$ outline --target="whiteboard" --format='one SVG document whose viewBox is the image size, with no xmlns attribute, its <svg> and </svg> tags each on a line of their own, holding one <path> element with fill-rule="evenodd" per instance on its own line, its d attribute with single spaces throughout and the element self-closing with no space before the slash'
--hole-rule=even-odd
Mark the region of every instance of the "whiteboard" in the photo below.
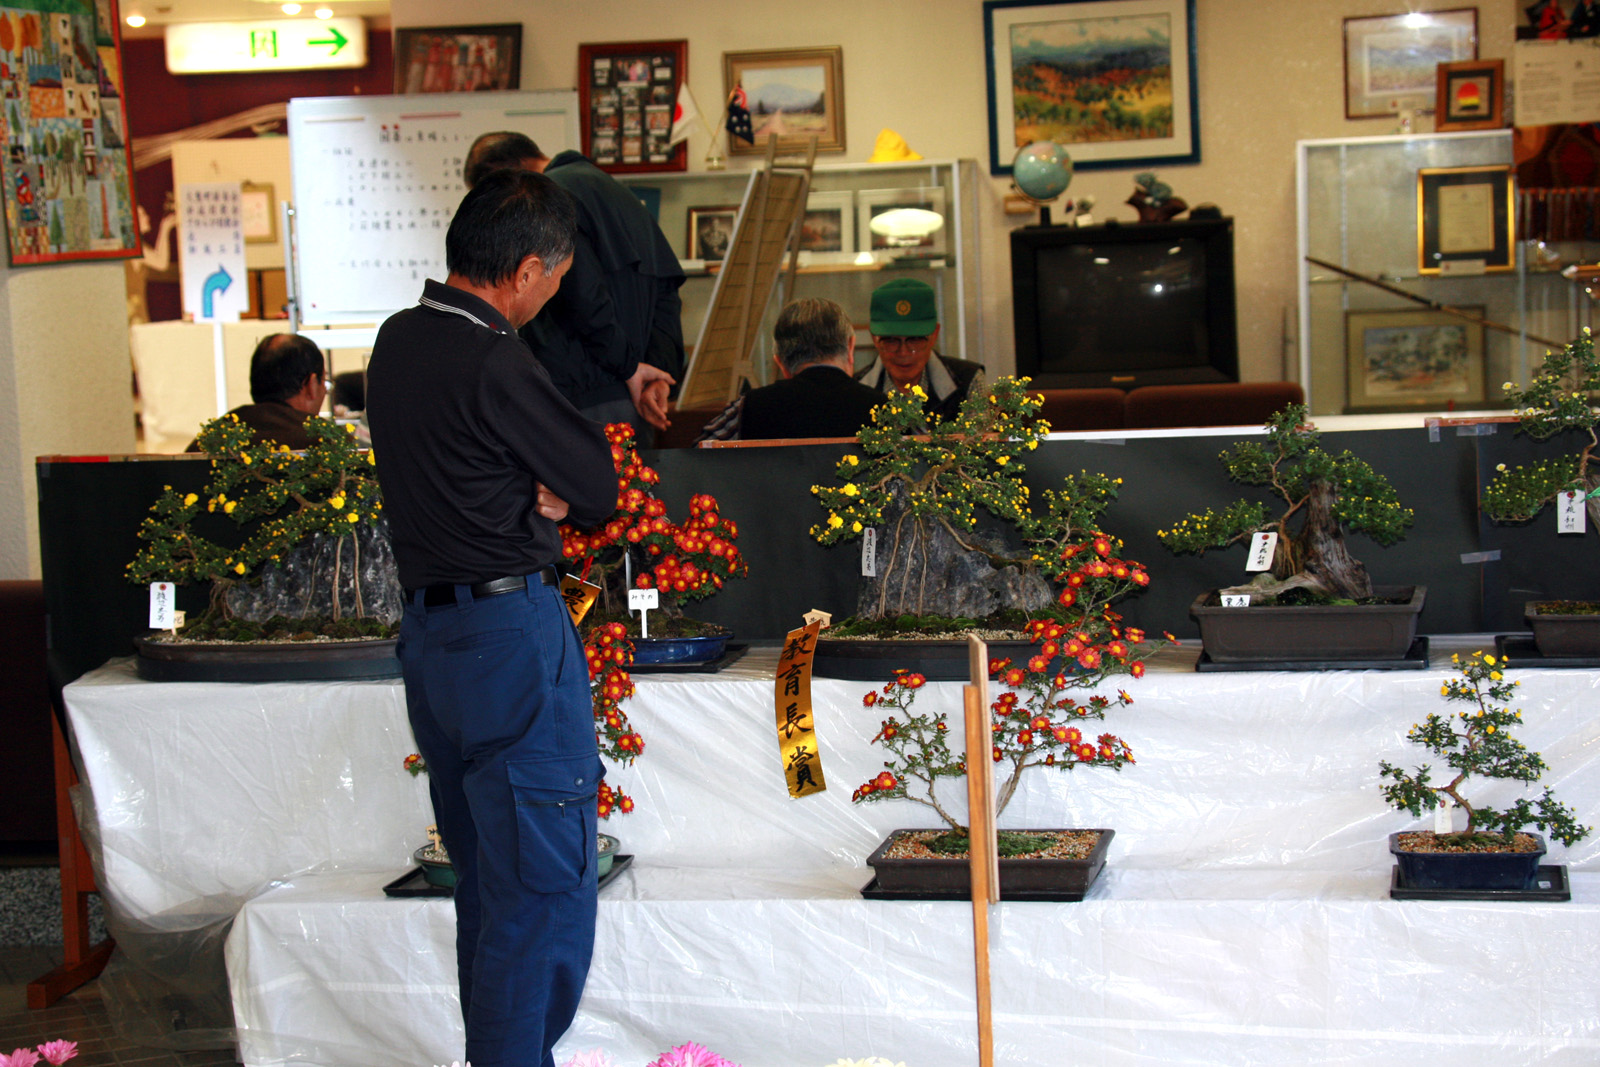
<svg viewBox="0 0 1600 1067">
<path fill-rule="evenodd" d="M 426 278 L 445 279 L 445 233 L 465 190 L 461 169 L 470 144 L 485 131 L 511 130 L 528 134 L 547 157 L 580 144 L 576 90 L 295 98 L 288 107 L 295 229 L 295 251 L 301 319 L 313 323 L 375 321 L 416 303 Z"/>
</svg>

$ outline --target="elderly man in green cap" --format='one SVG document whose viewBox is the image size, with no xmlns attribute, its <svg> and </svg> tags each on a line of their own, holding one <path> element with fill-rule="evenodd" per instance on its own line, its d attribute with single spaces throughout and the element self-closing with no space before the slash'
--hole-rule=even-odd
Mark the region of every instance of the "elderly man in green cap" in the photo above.
<svg viewBox="0 0 1600 1067">
<path fill-rule="evenodd" d="M 871 294 L 870 327 L 876 351 L 875 359 L 856 375 L 857 380 L 886 394 L 920 385 L 928 397 L 926 409 L 931 416 L 946 419 L 954 417 L 962 401 L 972 392 L 983 393 L 988 388 L 982 364 L 936 354 L 935 349 L 940 329 L 934 291 L 926 282 L 905 277 L 884 284 Z"/>
</svg>

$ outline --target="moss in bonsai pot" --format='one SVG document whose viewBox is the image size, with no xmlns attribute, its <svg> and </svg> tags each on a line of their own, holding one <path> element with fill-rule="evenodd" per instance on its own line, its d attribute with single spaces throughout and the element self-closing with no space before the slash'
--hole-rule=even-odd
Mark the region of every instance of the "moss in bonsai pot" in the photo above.
<svg viewBox="0 0 1600 1067">
<path fill-rule="evenodd" d="M 1471 857 L 1484 853 L 1513 854 L 1523 854 L 1519 872 L 1500 876 L 1505 883 L 1481 888 L 1520 888 L 1532 878 L 1544 849 L 1543 840 L 1521 831 L 1531 824 L 1568 847 L 1588 836 L 1592 828 L 1578 824 L 1573 810 L 1555 799 L 1548 786 L 1535 801 L 1522 796 L 1509 806 L 1497 809 L 1471 803 L 1463 793 L 1465 782 L 1474 777 L 1537 783 L 1548 768 L 1538 753 L 1528 750 L 1512 733 L 1522 725 L 1520 712 L 1509 709 L 1518 683 L 1507 681 L 1497 657 L 1478 651 L 1463 662 L 1459 655 L 1451 657 L 1461 670 L 1440 687 L 1445 700 L 1466 705 L 1466 710 L 1444 715 L 1434 712 L 1408 732 L 1407 739 L 1426 748 L 1455 772 L 1448 781 L 1435 785 L 1427 763 L 1410 772 L 1382 761 L 1383 796 L 1391 806 L 1418 816 L 1448 800 L 1467 812 L 1467 824 L 1461 832 L 1441 833 L 1418 831 L 1391 835 L 1391 849 L 1402 862 L 1402 876 L 1411 888 L 1434 888 L 1456 862 L 1451 857 Z M 1414 874 L 1407 866 L 1414 863 L 1421 868 Z"/>
</svg>

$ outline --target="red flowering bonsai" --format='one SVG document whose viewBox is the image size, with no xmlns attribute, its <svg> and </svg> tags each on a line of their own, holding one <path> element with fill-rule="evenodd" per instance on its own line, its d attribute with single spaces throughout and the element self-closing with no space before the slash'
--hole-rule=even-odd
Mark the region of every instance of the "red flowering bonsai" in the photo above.
<svg viewBox="0 0 1600 1067">
<path fill-rule="evenodd" d="M 681 615 L 681 603 L 714 595 L 728 579 L 745 575 L 748 567 L 737 549 L 738 524 L 721 516 L 716 499 L 708 494 L 696 494 L 690 499 L 689 518 L 681 524 L 673 521 L 654 490 L 660 475 L 638 457 L 631 425 L 611 424 L 606 427 L 618 480 L 618 505 L 614 514 L 595 530 L 585 532 L 562 524 L 563 557 L 580 568 L 580 576 L 601 587 L 600 617 L 620 616 L 626 609 L 628 561 L 632 563 L 632 586 L 659 589 L 662 608 L 669 617 Z"/>
</svg>

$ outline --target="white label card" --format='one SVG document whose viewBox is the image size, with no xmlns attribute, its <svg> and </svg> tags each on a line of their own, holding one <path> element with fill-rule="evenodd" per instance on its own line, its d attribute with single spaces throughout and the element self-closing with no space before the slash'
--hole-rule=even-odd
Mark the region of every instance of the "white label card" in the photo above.
<svg viewBox="0 0 1600 1067">
<path fill-rule="evenodd" d="M 1558 534 L 1583 534 L 1586 529 L 1586 499 L 1583 493 L 1576 491 L 1567 491 L 1557 494 L 1557 505 Z"/>
<path fill-rule="evenodd" d="M 877 531 L 875 527 L 867 527 L 862 535 L 861 575 L 867 577 L 877 577 L 876 558 L 876 538 Z"/>
<path fill-rule="evenodd" d="M 634 589 L 628 590 L 628 607 L 630 611 L 640 611 L 640 638 L 648 638 L 648 610 L 657 608 L 659 604 L 659 594 L 657 589 Z"/>
<path fill-rule="evenodd" d="M 1249 607 L 1251 600 L 1251 594 L 1221 594 L 1222 607 Z"/>
<path fill-rule="evenodd" d="M 1247 572 L 1263 572 L 1271 569 L 1278 537 L 1277 532 L 1265 531 L 1254 534 L 1251 539 L 1246 568 Z"/>
<path fill-rule="evenodd" d="M 150 584 L 149 626 L 153 629 L 162 630 L 170 630 L 175 628 L 175 586 L 170 582 L 155 582 Z"/>
<path fill-rule="evenodd" d="M 1434 809 L 1434 832 L 1440 834 L 1448 834 L 1453 832 L 1453 804 L 1450 798 L 1446 796 L 1439 796 L 1439 806 Z"/>
</svg>

